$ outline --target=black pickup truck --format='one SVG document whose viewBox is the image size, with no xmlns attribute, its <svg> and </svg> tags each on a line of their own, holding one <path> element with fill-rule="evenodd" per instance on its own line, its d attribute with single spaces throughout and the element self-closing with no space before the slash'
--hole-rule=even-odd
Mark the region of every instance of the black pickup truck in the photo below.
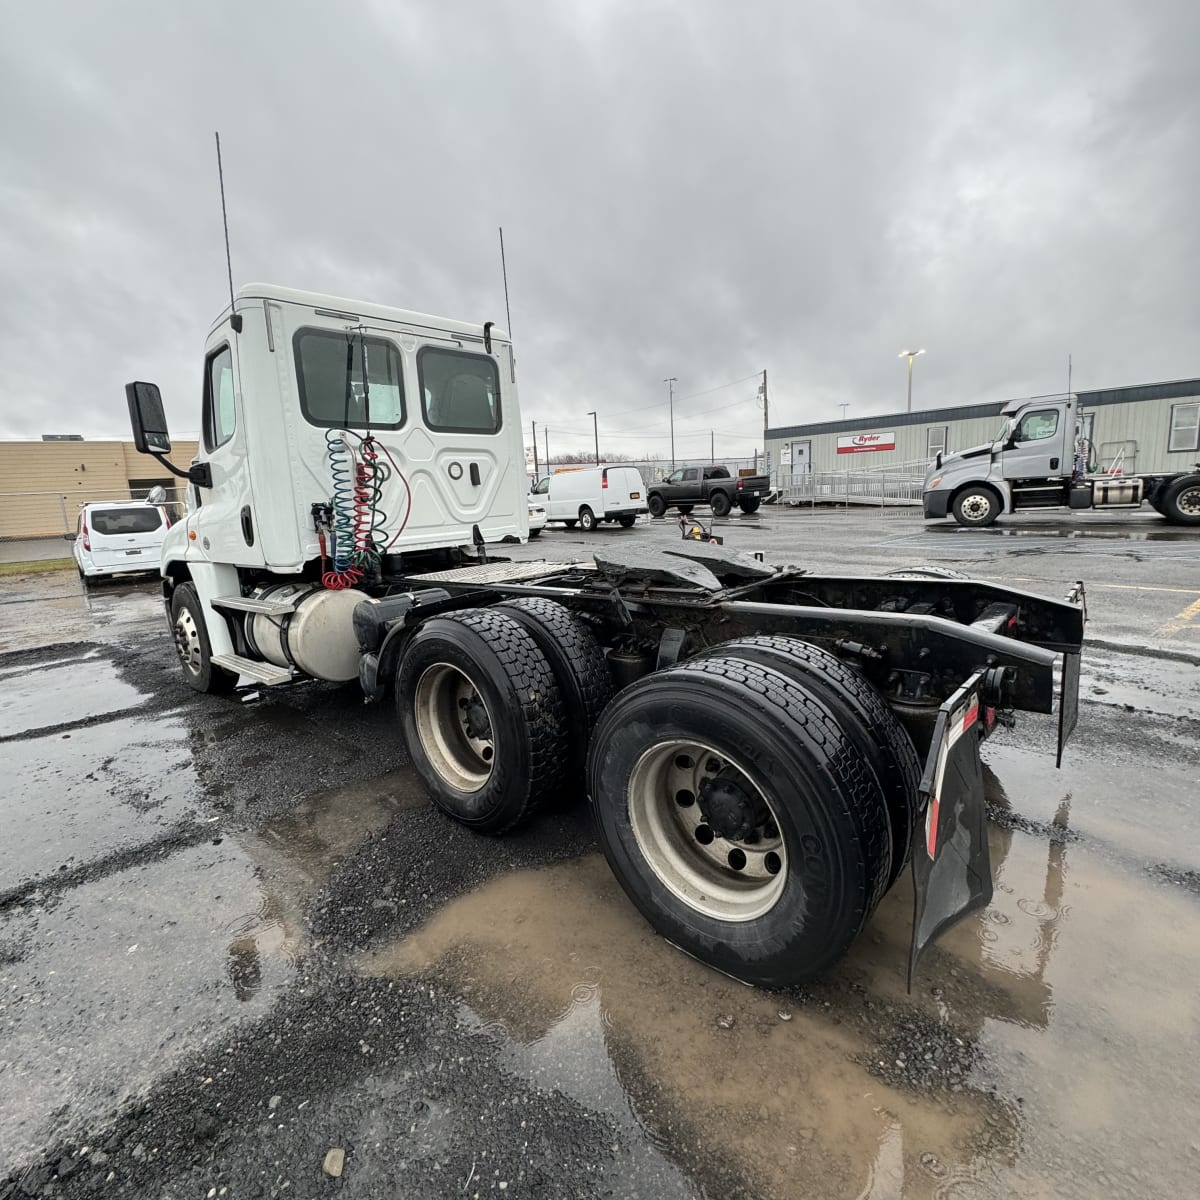
<svg viewBox="0 0 1200 1200">
<path fill-rule="evenodd" d="M 735 505 L 747 514 L 755 512 L 770 490 L 770 479 L 764 475 L 734 478 L 725 466 L 680 467 L 663 481 L 649 485 L 647 503 L 652 517 L 661 517 L 672 507 L 684 514 L 690 513 L 696 505 L 709 505 L 715 517 L 725 517 Z"/>
</svg>

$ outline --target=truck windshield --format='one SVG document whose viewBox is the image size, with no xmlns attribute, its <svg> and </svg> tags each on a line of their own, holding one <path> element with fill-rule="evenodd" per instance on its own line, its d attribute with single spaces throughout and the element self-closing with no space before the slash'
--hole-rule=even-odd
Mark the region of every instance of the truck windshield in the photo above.
<svg viewBox="0 0 1200 1200">
<path fill-rule="evenodd" d="M 348 340 L 346 333 L 309 328 L 299 330 L 293 338 L 300 403 L 305 418 L 312 424 L 327 428 L 365 428 L 368 415 L 364 400 L 362 354 L 365 339 L 368 367 L 369 399 L 369 423 L 372 428 L 400 428 L 405 420 L 402 367 L 399 351 L 392 343 L 380 338 L 354 336 Z"/>
<path fill-rule="evenodd" d="M 489 434 L 497 432 L 501 424 L 501 406 L 499 376 L 495 360 L 487 356 L 426 346 L 418 350 L 417 365 L 423 411 L 427 426 L 435 430 Z"/>
</svg>

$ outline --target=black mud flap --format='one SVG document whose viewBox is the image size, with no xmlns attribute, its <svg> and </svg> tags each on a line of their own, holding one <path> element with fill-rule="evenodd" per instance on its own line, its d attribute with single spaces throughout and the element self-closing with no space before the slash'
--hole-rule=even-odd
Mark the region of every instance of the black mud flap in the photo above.
<svg viewBox="0 0 1200 1200">
<path fill-rule="evenodd" d="M 986 672 L 977 672 L 940 708 L 920 787 L 923 821 L 918 822 L 912 860 L 914 887 L 914 920 L 908 979 L 910 991 L 920 955 L 933 940 L 964 916 L 988 904 L 993 896 L 982 771 L 979 747 L 994 718 L 981 696 Z"/>
<path fill-rule="evenodd" d="M 1057 748 L 1056 767 L 1061 767 L 1063 755 L 1066 745 L 1078 722 L 1080 669 L 1081 657 L 1080 652 L 1066 652 L 1063 657 L 1059 702 L 1058 742 Z"/>
</svg>

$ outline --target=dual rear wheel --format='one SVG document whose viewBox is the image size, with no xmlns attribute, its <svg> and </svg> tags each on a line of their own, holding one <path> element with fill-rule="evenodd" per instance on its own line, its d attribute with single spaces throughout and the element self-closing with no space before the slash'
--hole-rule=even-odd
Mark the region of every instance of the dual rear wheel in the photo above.
<svg viewBox="0 0 1200 1200">
<path fill-rule="evenodd" d="M 646 676 L 614 697 L 604 654 L 590 628 L 553 600 L 527 599 L 428 620 L 410 640 L 396 678 L 399 711 L 414 763 L 441 810 L 479 832 L 500 834 L 518 825 L 558 793 L 572 791 L 585 780 L 603 850 L 622 888 L 658 933 L 693 956 L 748 982 L 777 986 L 802 981 L 825 970 L 844 953 L 905 864 L 913 834 L 919 765 L 911 743 L 886 704 L 862 677 L 823 650 L 789 638 L 753 637 L 722 644 L 681 665 Z"/>
</svg>

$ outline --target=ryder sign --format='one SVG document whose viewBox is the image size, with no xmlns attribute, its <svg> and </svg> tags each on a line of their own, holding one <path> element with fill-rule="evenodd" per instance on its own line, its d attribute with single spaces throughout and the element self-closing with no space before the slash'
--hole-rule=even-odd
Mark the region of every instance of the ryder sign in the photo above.
<svg viewBox="0 0 1200 1200">
<path fill-rule="evenodd" d="M 884 432 L 864 433 L 837 437 L 836 451 L 837 455 L 877 451 L 890 451 L 895 449 L 895 435 L 893 430 Z"/>
</svg>

